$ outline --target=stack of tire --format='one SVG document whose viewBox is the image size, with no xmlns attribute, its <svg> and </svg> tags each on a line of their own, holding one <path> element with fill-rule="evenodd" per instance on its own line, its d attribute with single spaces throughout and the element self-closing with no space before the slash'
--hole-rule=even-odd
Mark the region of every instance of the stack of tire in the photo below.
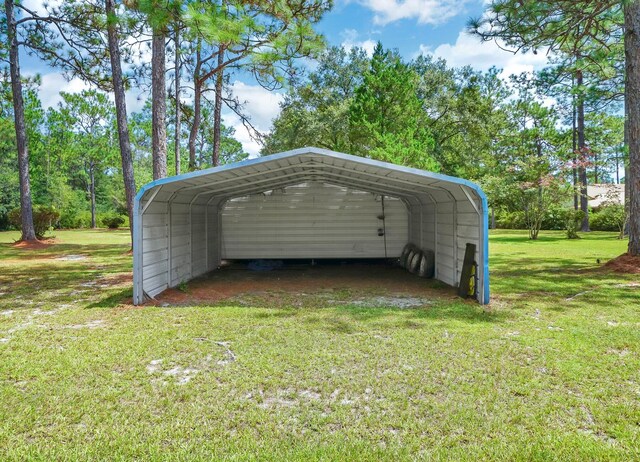
<svg viewBox="0 0 640 462">
<path fill-rule="evenodd" d="M 435 270 L 435 260 L 434 252 L 430 250 L 423 250 L 413 244 L 408 243 L 404 248 L 401 254 L 399 264 L 404 268 L 411 273 L 424 278 L 433 278 Z"/>
</svg>

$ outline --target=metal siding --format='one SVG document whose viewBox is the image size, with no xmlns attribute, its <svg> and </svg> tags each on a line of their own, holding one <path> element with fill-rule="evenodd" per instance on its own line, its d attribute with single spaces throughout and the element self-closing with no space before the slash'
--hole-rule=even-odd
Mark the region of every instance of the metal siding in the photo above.
<svg viewBox="0 0 640 462">
<path fill-rule="evenodd" d="M 189 206 L 184 200 L 177 202 L 172 202 L 170 206 L 170 225 L 171 229 L 170 250 L 170 275 L 169 286 L 174 287 L 182 282 L 191 279 L 191 254 L 190 250 L 191 242 L 191 232 Z"/>
<path fill-rule="evenodd" d="M 168 254 L 167 253 L 168 240 L 167 227 L 167 217 L 166 213 L 160 213 L 159 210 L 166 210 L 166 203 L 154 202 L 149 204 L 145 211 L 140 218 L 141 226 L 141 247 L 140 251 L 141 259 L 140 267 L 142 274 L 142 290 L 148 295 L 152 297 L 156 295 L 167 288 L 168 284 L 166 271 Z"/>
<path fill-rule="evenodd" d="M 309 182 L 276 191 L 268 195 L 255 195 L 238 198 L 227 202 L 222 211 L 222 258 L 235 259 L 260 258 L 360 258 L 385 257 L 384 240 L 376 231 L 383 226 L 378 217 L 382 212 L 380 197 L 370 193 L 318 182 Z M 385 197 L 385 208 L 387 239 L 387 257 L 398 257 L 408 239 L 408 212 L 401 200 Z"/>
<path fill-rule="evenodd" d="M 191 238 L 191 257 L 192 277 L 195 277 L 207 272 L 207 256 L 206 254 L 207 242 L 205 218 L 205 214 L 206 206 L 202 205 L 192 205 L 191 208 L 192 223 Z"/>
<path fill-rule="evenodd" d="M 218 250 L 220 242 L 219 223 L 219 212 L 218 208 L 219 202 L 215 201 L 212 203 L 207 204 L 207 214 L 206 212 L 207 220 L 207 269 L 210 271 L 218 267 L 220 262 L 220 254 Z"/>
<path fill-rule="evenodd" d="M 170 285 L 167 274 L 171 272 L 173 285 L 199 272 L 202 264 L 195 256 L 204 255 L 206 269 L 216 268 L 222 255 L 221 219 L 217 200 L 249 194 L 254 191 L 270 189 L 305 182 L 325 182 L 402 198 L 410 208 L 411 214 L 399 200 L 404 215 L 404 237 L 398 245 L 401 249 L 410 232 L 412 242 L 428 248 L 431 241 L 436 247 L 436 277 L 446 283 L 456 286 L 466 242 L 476 242 L 478 250 L 476 257 L 479 264 L 479 303 L 489 303 L 489 282 L 487 224 L 488 220 L 486 196 L 478 186 L 466 180 L 311 147 L 307 147 L 274 155 L 158 180 L 142 187 L 136 196 L 134 206 L 134 303 L 143 302 L 143 291 L 152 296 Z M 340 236 L 367 234 L 357 256 L 378 251 L 376 230 L 379 225 L 351 211 L 352 226 L 348 226 L 337 217 L 336 226 L 343 229 L 337 237 L 324 227 L 319 231 L 301 226 L 284 226 L 285 240 L 275 234 L 276 252 L 281 254 L 282 248 L 308 235 L 319 238 L 316 245 L 345 257 Z M 202 207 L 192 215 L 189 205 L 199 206 L 208 204 L 204 221 L 201 217 Z M 311 221 L 326 220 L 326 215 L 308 216 Z M 249 224 L 256 234 L 263 231 L 254 222 Z M 388 238 L 400 228 L 388 226 Z M 374 239 L 367 233 L 372 224 Z M 388 225 L 393 223 L 388 209 Z M 169 210 L 168 201 L 176 204 Z M 436 202 L 432 208 L 428 202 Z M 200 247 L 204 240 L 204 251 Z"/>
<path fill-rule="evenodd" d="M 457 266 L 454 261 L 456 260 L 455 235 L 455 203 L 451 201 L 443 202 L 438 201 L 436 220 L 437 231 L 436 258 L 438 267 L 437 272 L 437 278 L 448 285 L 457 286 Z"/>
<path fill-rule="evenodd" d="M 435 251 L 436 247 L 436 209 L 434 204 L 430 203 L 421 206 L 422 231 L 421 246 L 424 249 Z"/>
</svg>

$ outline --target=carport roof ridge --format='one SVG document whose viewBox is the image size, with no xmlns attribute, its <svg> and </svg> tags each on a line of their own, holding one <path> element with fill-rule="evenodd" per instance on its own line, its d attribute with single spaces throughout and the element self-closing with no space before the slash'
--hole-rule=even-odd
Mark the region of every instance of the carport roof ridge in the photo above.
<svg viewBox="0 0 640 462">
<path fill-rule="evenodd" d="M 279 160 L 312 154 L 357 163 L 364 165 L 418 176 L 448 183 L 463 185 L 473 190 L 483 202 L 483 208 L 485 209 L 486 196 L 479 185 L 465 179 L 419 169 L 367 158 L 315 147 L 305 147 L 279 153 L 209 168 L 155 180 L 142 186 L 136 196 L 137 201 L 141 200 L 145 192 L 157 186 L 169 184 L 191 179 L 208 176 L 227 171 L 231 171 L 242 167 L 257 166 L 275 162 Z"/>
</svg>

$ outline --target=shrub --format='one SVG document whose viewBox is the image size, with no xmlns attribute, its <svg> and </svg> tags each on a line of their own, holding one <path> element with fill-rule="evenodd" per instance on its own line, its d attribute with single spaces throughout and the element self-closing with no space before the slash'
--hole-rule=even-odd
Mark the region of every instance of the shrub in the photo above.
<svg viewBox="0 0 640 462">
<path fill-rule="evenodd" d="M 68 210 L 64 210 L 61 215 L 60 219 L 57 224 L 58 228 L 68 229 L 89 228 L 91 224 L 91 213 L 87 211 Z"/>
<path fill-rule="evenodd" d="M 108 215 L 102 218 L 102 222 L 103 226 L 105 226 L 110 229 L 116 229 L 122 226 L 125 222 L 125 218 L 123 216 L 112 214 L 114 215 Z"/>
<path fill-rule="evenodd" d="M 585 214 L 582 210 L 566 209 L 562 213 L 564 220 L 564 226 L 566 233 L 568 239 L 579 239 L 580 237 L 577 233 L 579 229 Z"/>
<path fill-rule="evenodd" d="M 497 214 L 496 220 L 496 224 L 497 228 L 506 229 L 526 229 L 525 221 L 524 212 L 520 211 L 516 211 L 512 212 L 508 211 L 502 211 Z"/>
<path fill-rule="evenodd" d="M 567 209 L 559 206 L 552 205 L 546 212 L 542 222 L 542 229 L 547 230 L 566 230 Z"/>
<path fill-rule="evenodd" d="M 626 213 L 623 205 L 615 204 L 613 205 L 608 205 L 601 208 L 598 212 L 591 214 L 590 219 L 590 229 L 598 231 L 618 231 L 622 236 L 626 223 Z"/>
<path fill-rule="evenodd" d="M 42 239 L 47 231 L 52 228 L 53 224 L 60 218 L 60 213 L 52 207 L 42 206 L 36 206 L 33 207 L 33 221 L 35 233 L 38 239 Z M 12 225 L 19 229 L 21 228 L 21 210 L 17 208 L 9 212 L 9 219 Z"/>
</svg>

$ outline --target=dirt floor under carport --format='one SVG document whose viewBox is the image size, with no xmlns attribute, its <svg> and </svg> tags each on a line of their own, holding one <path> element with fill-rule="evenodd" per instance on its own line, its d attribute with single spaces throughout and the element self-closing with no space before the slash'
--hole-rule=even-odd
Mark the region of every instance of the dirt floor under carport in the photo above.
<svg viewBox="0 0 640 462">
<path fill-rule="evenodd" d="M 162 305 L 217 304 L 222 302 L 243 305 L 267 304 L 271 306 L 311 306 L 345 304 L 353 304 L 361 306 L 382 306 L 408 308 L 430 305 L 437 299 L 449 299 L 457 297 L 454 289 L 434 279 L 424 279 L 410 273 L 395 264 L 378 260 L 374 261 L 321 261 L 314 265 L 307 261 L 285 262 L 281 268 L 259 271 L 249 269 L 246 261 L 225 262 L 220 269 L 190 281 L 181 288 L 168 289 L 149 303 Z"/>
</svg>

